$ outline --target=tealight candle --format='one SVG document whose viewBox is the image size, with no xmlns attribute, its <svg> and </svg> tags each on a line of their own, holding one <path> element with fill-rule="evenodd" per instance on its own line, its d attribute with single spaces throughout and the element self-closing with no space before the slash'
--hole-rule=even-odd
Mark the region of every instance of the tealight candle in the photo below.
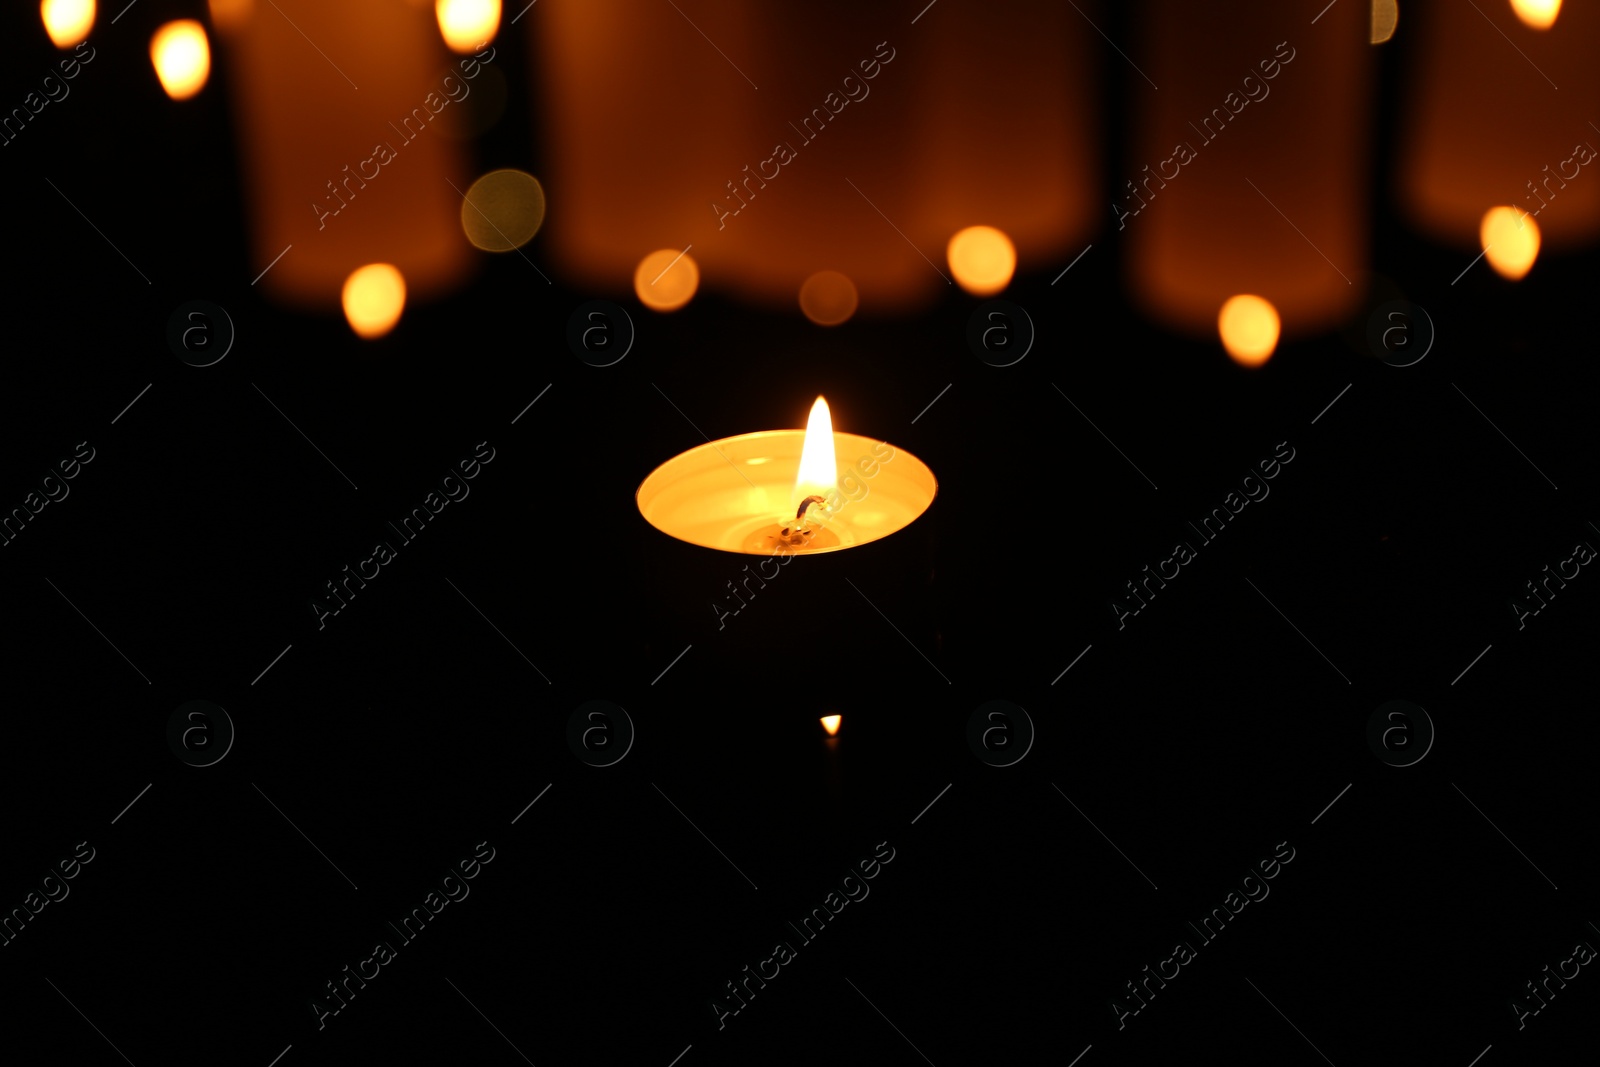
<svg viewBox="0 0 1600 1067">
<path fill-rule="evenodd" d="M 929 467 L 913 455 L 868 437 L 833 431 L 826 401 L 818 397 L 805 430 L 760 431 L 714 441 L 681 454 L 656 468 L 639 487 L 636 498 L 641 515 L 654 527 L 682 541 L 724 551 L 761 555 L 809 554 L 835 551 L 879 540 L 909 525 L 932 504 L 938 485 Z"/>
</svg>

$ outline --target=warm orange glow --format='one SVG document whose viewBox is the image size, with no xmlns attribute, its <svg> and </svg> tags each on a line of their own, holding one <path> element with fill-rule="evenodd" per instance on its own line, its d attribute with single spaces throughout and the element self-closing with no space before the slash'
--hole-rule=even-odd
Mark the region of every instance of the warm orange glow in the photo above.
<svg viewBox="0 0 1600 1067">
<path fill-rule="evenodd" d="M 219 33 L 230 34 L 248 24 L 254 12 L 254 0 L 209 0 L 209 8 L 212 25 Z"/>
<path fill-rule="evenodd" d="M 1218 329 L 1223 344 L 1229 355 L 1237 362 L 1246 366 L 1259 366 L 1265 363 L 1274 352 L 1279 337 L 1280 327 L 1279 315 L 1271 303 L 1257 295 L 1235 295 L 1224 303 L 1218 318 Z"/>
<path fill-rule="evenodd" d="M 400 319 L 406 295 L 404 278 L 397 268 L 386 263 L 362 266 L 350 275 L 343 288 L 342 300 L 346 317 L 353 330 L 363 339 L 375 339 L 388 333 Z"/>
<path fill-rule="evenodd" d="M 817 495 L 827 498 L 837 492 L 837 467 L 830 412 L 826 400 L 819 395 L 809 414 L 790 511 L 784 518 L 786 522 L 793 519 L 801 504 L 808 496 Z M 812 509 L 807 509 L 808 518 L 814 513 Z"/>
<path fill-rule="evenodd" d="M 799 304 L 806 317 L 818 325 L 831 326 L 840 324 L 851 318 L 858 306 L 859 299 L 855 286 L 849 277 L 837 271 L 827 270 L 812 274 L 802 285 L 799 294 Z"/>
<path fill-rule="evenodd" d="M 698 287 L 699 273 L 696 263 L 685 251 L 666 249 L 650 253 L 641 260 L 634 274 L 634 286 L 636 294 L 647 307 L 657 311 L 670 312 L 682 307 L 692 299 Z"/>
<path fill-rule="evenodd" d="M 54 45 L 61 49 L 73 48 L 87 38 L 94 22 L 96 7 L 94 0 L 41 0 L 41 16 L 47 32 Z"/>
<path fill-rule="evenodd" d="M 1372 0 L 1370 27 L 1370 43 L 1375 44 L 1385 43 L 1393 37 L 1398 22 L 1399 12 L 1397 0 Z"/>
<path fill-rule="evenodd" d="M 821 723 L 826 732 L 829 736 L 833 736 L 837 734 L 841 725 L 842 716 L 837 714 L 821 717 Z"/>
<path fill-rule="evenodd" d="M 501 0 L 436 0 L 436 13 L 441 33 L 447 45 L 455 52 L 464 54 L 478 52 L 496 35 L 501 15 Z"/>
<path fill-rule="evenodd" d="M 150 46 L 151 59 L 164 90 L 173 100 L 183 100 L 195 96 L 206 84 L 210 65 L 209 47 L 205 31 L 200 22 L 190 19 L 168 22 L 153 35 Z"/>
<path fill-rule="evenodd" d="M 1515 281 L 1525 276 L 1534 264 L 1540 248 L 1540 234 L 1537 226 L 1531 217 L 1511 207 L 1501 206 L 1490 209 L 1484 216 L 1480 228 L 1480 242 L 1485 250 L 1485 257 L 1493 269 L 1505 278 Z"/>
<path fill-rule="evenodd" d="M 1557 19 L 1560 11 L 1562 0 L 1511 0 L 1512 9 L 1520 20 L 1531 28 L 1541 30 L 1549 29 Z"/>
<path fill-rule="evenodd" d="M 957 283 L 973 295 L 990 295 L 1001 292 L 1009 284 L 1016 266 L 1016 253 L 1011 241 L 1003 231 L 987 226 L 971 226 L 957 232 L 950 240 L 947 250 L 948 263 Z"/>
</svg>

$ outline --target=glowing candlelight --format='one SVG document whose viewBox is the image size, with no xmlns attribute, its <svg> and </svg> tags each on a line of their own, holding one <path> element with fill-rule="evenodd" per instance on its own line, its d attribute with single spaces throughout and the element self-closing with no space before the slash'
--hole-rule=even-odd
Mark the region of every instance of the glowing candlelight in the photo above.
<svg viewBox="0 0 1600 1067">
<path fill-rule="evenodd" d="M 197 20 L 185 19 L 166 23 L 152 37 L 150 47 L 151 60 L 164 90 L 173 100 L 184 100 L 196 95 L 207 82 L 210 65 L 209 46 L 204 28 Z"/>
<path fill-rule="evenodd" d="M 1539 30 L 1549 29 L 1557 19 L 1562 5 L 1562 0 L 1511 0 L 1511 7 L 1519 19 L 1528 27 Z"/>
<path fill-rule="evenodd" d="M 364 339 L 374 339 L 388 333 L 399 320 L 405 303 L 405 283 L 401 272 L 392 265 L 379 263 L 363 266 L 351 274 L 343 286 L 342 301 L 347 319 L 353 330 Z"/>
<path fill-rule="evenodd" d="M 932 472 L 920 459 L 879 440 L 833 430 L 827 402 L 819 397 L 812 407 L 807 429 L 760 431 L 708 442 L 662 463 L 640 485 L 635 500 L 642 515 L 652 526 L 682 541 L 728 552 L 780 556 L 835 551 L 881 539 L 907 526 L 930 507 L 938 488 Z"/>
<path fill-rule="evenodd" d="M 992 226 L 968 226 L 952 236 L 947 247 L 947 260 L 957 283 L 970 294 L 987 296 L 999 293 L 1009 284 L 1016 267 L 1016 253 L 1013 244 L 1004 232 Z"/>
<path fill-rule="evenodd" d="M 94 23 L 96 6 L 93 0 L 41 0 L 41 16 L 47 32 L 55 46 L 61 49 L 72 48 L 86 39 Z"/>
<path fill-rule="evenodd" d="M 837 735 L 839 731 L 842 719 L 842 715 L 833 714 L 821 717 L 820 721 L 824 729 L 829 737 Z"/>
<path fill-rule="evenodd" d="M 1537 225 L 1532 218 L 1510 207 L 1500 206 L 1486 211 L 1480 226 L 1480 240 L 1490 266 L 1503 277 L 1513 281 L 1520 280 L 1532 268 L 1539 252 L 1540 234 Z"/>
<path fill-rule="evenodd" d="M 1232 297 L 1223 305 L 1218 318 L 1219 333 L 1226 351 L 1237 362 L 1246 366 L 1260 366 L 1268 360 L 1275 349 L 1280 330 L 1279 316 L 1271 303 L 1259 296 L 1244 294 Z"/>
<path fill-rule="evenodd" d="M 497 31 L 501 14 L 501 0 L 436 0 L 436 16 L 442 36 L 447 46 L 457 53 L 466 54 L 480 51 L 493 39 Z"/>
</svg>

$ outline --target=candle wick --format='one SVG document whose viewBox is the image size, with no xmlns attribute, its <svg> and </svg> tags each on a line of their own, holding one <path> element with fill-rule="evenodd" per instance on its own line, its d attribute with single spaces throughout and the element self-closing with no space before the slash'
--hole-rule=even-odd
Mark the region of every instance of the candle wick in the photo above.
<svg viewBox="0 0 1600 1067">
<path fill-rule="evenodd" d="M 825 503 L 825 498 L 819 495 L 810 495 L 800 503 L 797 511 L 796 520 L 791 526 L 786 526 L 781 529 L 779 542 L 793 546 L 804 545 L 817 531 L 807 526 L 806 511 L 814 503 Z"/>
</svg>

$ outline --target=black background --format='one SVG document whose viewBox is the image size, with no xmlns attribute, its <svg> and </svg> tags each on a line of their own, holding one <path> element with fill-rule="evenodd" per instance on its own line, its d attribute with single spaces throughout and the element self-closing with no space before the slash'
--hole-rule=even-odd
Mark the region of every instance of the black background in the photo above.
<svg viewBox="0 0 1600 1067">
<path fill-rule="evenodd" d="M 1439 338 L 1423 363 L 1394 369 L 1339 334 L 1288 344 L 1260 371 L 1142 322 L 1121 290 L 1122 250 L 1109 226 L 1059 286 L 1057 268 L 1017 278 L 1005 297 L 1029 310 L 1038 340 L 1021 364 L 989 367 L 965 343 L 976 299 L 952 290 L 927 316 L 821 327 L 702 294 L 676 315 L 650 314 L 630 295 L 547 285 L 519 257 L 483 257 L 470 288 L 407 315 L 387 339 L 359 343 L 341 320 L 284 314 L 253 290 L 225 79 L 182 108 L 160 94 L 146 52 L 162 7 L 142 4 L 90 37 L 100 54 L 64 100 L 0 152 L 6 195 L 1 507 L 12 508 L 81 440 L 96 457 L 0 556 L 7 626 L 0 908 L 10 911 L 82 840 L 96 857 L 0 954 L 5 1045 L 19 1062 L 260 1064 L 435 1058 L 487 1063 L 673 1062 L 916 1063 L 1153 1061 L 1182 1055 L 1277 1063 L 1441 1062 L 1544 1063 L 1592 1044 L 1597 992 L 1588 968 L 1519 1033 L 1509 1000 L 1597 931 L 1592 655 L 1600 590 L 1587 568 L 1520 631 L 1508 600 L 1595 529 L 1593 254 L 1546 257 L 1517 285 L 1421 241 L 1391 208 L 1392 106 L 1375 108 L 1373 268 L 1430 312 Z M 827 395 L 838 427 L 887 440 L 926 461 L 940 479 L 937 502 L 916 524 L 871 547 L 796 561 L 719 630 L 713 604 L 750 561 L 666 539 L 640 518 L 632 494 L 654 466 L 704 440 L 800 422 L 813 396 Z M 470 489 L 320 631 L 308 603 L 483 440 L 496 450 Z M 1108 603 L 1282 441 L 1295 450 L 1270 489 L 1120 631 Z M 707 1003 L 883 841 L 895 851 L 869 888 L 721 1031 Z M 1119 1032 L 1110 1004 L 1282 841 L 1295 850 L 1270 889 Z M 308 1004 L 484 840 L 496 858 L 321 1031 Z M 639 336 L 625 361 L 594 369 L 566 348 L 567 316 L 595 296 L 627 307 Z M 219 365 L 188 367 L 165 344 L 168 316 L 192 298 L 226 306 L 239 336 Z M 1426 707 L 1438 737 L 1415 767 L 1386 767 L 1366 744 L 1368 716 L 1391 698 Z M 197 770 L 167 747 L 168 717 L 193 698 L 224 706 L 238 732 L 227 759 Z M 967 747 L 967 717 L 993 698 L 1025 707 L 1038 734 L 1020 764 L 990 768 Z M 622 705 L 638 733 L 626 759 L 586 767 L 565 740 L 572 710 L 594 698 Z M 33 5 L 3 15 L 3 100 L 20 100 L 56 62 Z M 504 119 L 475 145 L 479 165 L 541 168 L 525 93 L 513 92 Z M 1114 161 L 1135 74 L 1108 49 L 1100 77 Z M 1381 52 L 1380 102 L 1395 99 L 1409 54 L 1405 32 Z M 514 86 L 530 76 L 524 33 L 496 41 Z M 832 711 L 845 722 L 832 769 L 816 718 Z M 1138 11 L 1117 6 L 1100 25 L 1127 41 Z"/>
</svg>

